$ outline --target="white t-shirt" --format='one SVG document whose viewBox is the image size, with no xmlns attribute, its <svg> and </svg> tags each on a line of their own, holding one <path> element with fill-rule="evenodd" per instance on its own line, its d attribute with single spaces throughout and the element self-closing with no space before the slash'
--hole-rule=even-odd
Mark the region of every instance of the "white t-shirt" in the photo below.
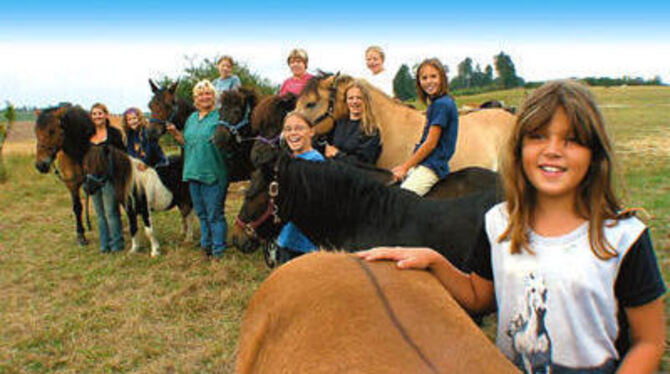
<svg viewBox="0 0 670 374">
<path fill-rule="evenodd" d="M 385 93 L 391 97 L 394 97 L 393 82 L 394 77 L 392 73 L 388 69 L 384 69 L 383 71 L 375 75 L 373 75 L 371 71 L 367 70 L 366 74 L 364 77 L 368 82 Z"/>
<path fill-rule="evenodd" d="M 617 315 L 620 300 L 615 293 L 615 284 L 624 258 L 646 229 L 645 225 L 635 217 L 622 219 L 613 227 L 606 227 L 604 232 L 607 240 L 618 252 L 618 256 L 608 260 L 601 260 L 592 252 L 589 243 L 588 222 L 568 234 L 558 237 L 543 237 L 533 232 L 530 233 L 530 246 L 535 253 L 510 254 L 510 240 L 499 243 L 497 238 L 507 229 L 508 217 L 505 202 L 490 209 L 485 216 L 485 232 L 490 248 L 490 268 L 485 269 L 486 253 L 474 251 L 482 260 L 472 267 L 486 278 L 487 269 L 493 277 L 498 311 L 497 345 L 506 356 L 527 372 L 534 372 L 551 366 L 552 372 L 575 369 L 590 373 L 613 372 L 619 356 L 615 344 L 619 331 Z M 633 295 L 625 297 L 651 297 L 665 291 L 651 247 L 634 254 L 635 266 L 640 266 L 639 258 L 645 258 L 644 269 L 627 267 L 627 274 L 642 271 L 659 274 L 653 280 L 643 279 L 643 296 Z M 638 282 L 637 278 L 632 281 L 626 276 L 626 282 Z"/>
</svg>

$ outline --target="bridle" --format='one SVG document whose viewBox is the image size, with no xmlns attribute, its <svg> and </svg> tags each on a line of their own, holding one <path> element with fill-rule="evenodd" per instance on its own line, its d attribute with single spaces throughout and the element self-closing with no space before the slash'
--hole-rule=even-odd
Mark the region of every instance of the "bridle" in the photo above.
<svg viewBox="0 0 670 374">
<path fill-rule="evenodd" d="M 174 94 L 170 112 L 168 116 L 167 120 L 162 120 L 158 118 L 152 117 L 149 120 L 150 123 L 155 123 L 159 124 L 164 125 L 169 122 L 169 123 L 173 123 L 179 110 L 179 106 L 178 99 L 176 94 Z M 160 135 L 164 134 L 166 130 L 165 127 L 162 127 Z M 165 107 L 169 106 L 161 100 L 161 104 Z M 161 97 L 164 93 L 164 91 L 161 91 Z"/>
<path fill-rule="evenodd" d="M 326 111 L 321 115 L 314 120 L 314 125 L 317 125 L 324 120 L 329 117 L 334 119 L 333 115 L 336 97 L 337 89 L 336 85 L 339 77 L 339 72 L 333 80 L 333 81 L 328 89 L 329 90 L 328 107 Z"/>
<path fill-rule="evenodd" d="M 246 126 L 250 124 L 251 107 L 249 103 L 246 104 L 245 112 L 243 118 L 239 122 L 235 124 L 231 124 L 227 121 L 220 119 L 217 125 L 221 125 L 228 129 L 235 138 L 235 139 L 238 144 L 244 141 L 255 140 L 256 137 L 252 138 L 243 138 L 240 133 L 241 129 Z"/>
<path fill-rule="evenodd" d="M 236 219 L 235 224 L 242 229 L 243 229 L 246 235 L 254 239 L 258 239 L 257 228 L 264 224 L 270 217 L 273 217 L 273 223 L 276 225 L 281 222 L 278 212 L 279 208 L 275 200 L 279 193 L 279 184 L 277 179 L 279 166 L 279 159 L 277 159 L 273 169 L 274 174 L 272 182 L 268 185 L 268 194 L 269 196 L 267 208 L 263 214 L 257 219 L 247 223 L 242 220 L 239 215 Z"/>
</svg>

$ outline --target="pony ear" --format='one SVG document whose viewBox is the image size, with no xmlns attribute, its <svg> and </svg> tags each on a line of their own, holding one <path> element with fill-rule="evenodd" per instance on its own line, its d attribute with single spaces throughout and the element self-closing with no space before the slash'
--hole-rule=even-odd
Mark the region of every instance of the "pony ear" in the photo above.
<svg viewBox="0 0 670 374">
<path fill-rule="evenodd" d="M 34 114 L 35 112 L 35 117 L 39 117 L 41 115 L 42 111 L 41 109 L 35 109 Z"/>
<path fill-rule="evenodd" d="M 147 80 L 149 81 L 150 86 L 153 93 L 156 93 L 160 90 L 158 86 L 154 83 L 152 79 Z"/>
<path fill-rule="evenodd" d="M 173 94 L 174 94 L 176 90 L 179 83 L 178 79 L 177 81 L 170 85 L 168 89 L 169 92 Z"/>
</svg>

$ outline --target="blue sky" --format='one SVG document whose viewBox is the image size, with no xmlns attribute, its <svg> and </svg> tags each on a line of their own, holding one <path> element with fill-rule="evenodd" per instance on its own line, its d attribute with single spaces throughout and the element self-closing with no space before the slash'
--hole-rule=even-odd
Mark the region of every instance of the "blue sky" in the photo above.
<svg viewBox="0 0 670 374">
<path fill-rule="evenodd" d="M 109 101 L 113 111 L 131 105 L 144 105 L 148 97 L 147 78 L 163 75 L 177 76 L 186 64 L 184 56 L 199 58 L 230 54 L 260 74 L 279 84 L 290 73 L 284 63 L 285 56 L 292 47 L 302 46 L 310 53 L 310 69 L 343 70 L 355 75 L 364 71 L 362 53 L 366 46 L 377 43 L 387 51 L 389 68 L 394 69 L 402 63 L 415 63 L 425 57 L 438 56 L 455 71 L 456 64 L 467 56 L 483 65 L 491 63 L 492 56 L 501 50 L 511 55 L 521 76 L 529 80 L 538 80 L 594 75 L 660 77 L 670 83 L 670 1 L 523 1 L 515 2 L 483 1 L 454 3 L 371 1 L 342 1 L 327 3 L 312 0 L 296 2 L 278 1 L 42 1 L 10 1 L 0 9 L 0 51 L 13 57 L 0 63 L 0 101 L 9 100 L 20 105 L 44 105 L 65 100 L 86 104 L 96 100 Z"/>
</svg>

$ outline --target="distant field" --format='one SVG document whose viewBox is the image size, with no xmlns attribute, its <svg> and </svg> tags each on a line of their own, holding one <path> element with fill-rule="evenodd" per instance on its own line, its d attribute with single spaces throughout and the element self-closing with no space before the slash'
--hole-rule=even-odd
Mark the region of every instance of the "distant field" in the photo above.
<svg viewBox="0 0 670 374">
<path fill-rule="evenodd" d="M 100 255 L 95 230 L 86 234 L 93 243 L 83 248 L 76 245 L 70 203 L 65 188 L 54 175 L 38 175 L 33 166 L 32 122 L 20 124 L 22 135 L 10 134 L 5 161 L 9 171 L 9 181 L 0 187 L 0 287 L 2 294 L 0 305 L 0 373 L 92 372 L 231 373 L 242 312 L 253 292 L 269 273 L 260 254 L 245 255 L 231 248 L 222 262 L 213 263 L 203 259 L 192 244 L 182 244 L 177 211 L 154 214 L 156 233 L 165 256 L 151 260 L 145 243 L 141 254 Z M 665 87 L 593 88 L 611 129 L 619 155 L 620 179 L 627 187 L 620 187 L 628 206 L 644 207 L 648 214 L 654 243 L 665 279 L 670 279 L 670 114 L 670 87 Z M 518 107 L 526 94 L 523 89 L 456 98 L 459 106 L 495 98 Z M 241 183 L 232 187 L 226 206 L 226 216 L 230 226 L 241 203 Z M 665 353 L 662 372 L 670 371 L 670 354 Z M 485 329 L 491 337 L 493 327 L 490 320 Z M 670 303 L 666 297 L 666 311 L 670 311 Z"/>
</svg>

